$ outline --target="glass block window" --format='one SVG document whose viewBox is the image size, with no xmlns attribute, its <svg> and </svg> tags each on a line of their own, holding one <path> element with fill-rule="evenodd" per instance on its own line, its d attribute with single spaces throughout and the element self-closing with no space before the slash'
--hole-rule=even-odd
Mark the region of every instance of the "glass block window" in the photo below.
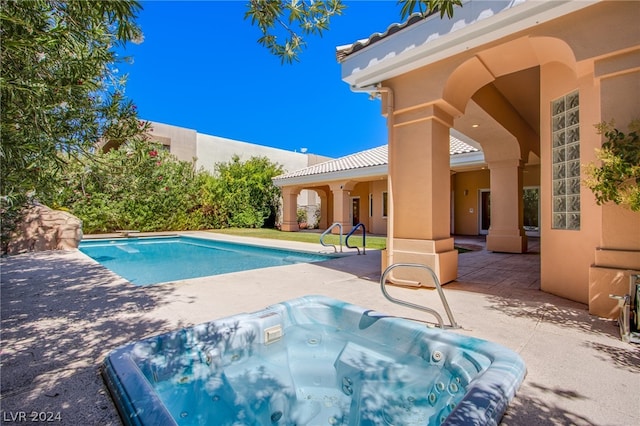
<svg viewBox="0 0 640 426">
<path fill-rule="evenodd" d="M 580 230 L 580 141 L 579 118 L 579 95 L 576 91 L 552 102 L 552 192 L 553 196 L 552 211 L 552 229 Z"/>
</svg>

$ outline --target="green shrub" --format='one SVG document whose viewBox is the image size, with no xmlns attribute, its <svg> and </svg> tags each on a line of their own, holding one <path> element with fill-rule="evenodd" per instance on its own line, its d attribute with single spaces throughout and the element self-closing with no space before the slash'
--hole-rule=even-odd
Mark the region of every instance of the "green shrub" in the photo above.
<svg viewBox="0 0 640 426">
<path fill-rule="evenodd" d="M 110 232 L 125 229 L 148 231 L 210 229 L 232 227 L 262 227 L 277 205 L 280 190 L 271 183 L 271 177 L 281 173 L 281 169 L 264 158 L 253 158 L 243 163 L 235 156 L 231 162 L 216 165 L 217 176 L 203 170 L 195 171 L 192 163 L 178 160 L 167 151 L 158 146 L 144 142 L 131 142 L 117 149 L 95 155 L 89 163 L 72 158 L 64 159 L 68 164 L 64 181 L 49 204 L 56 208 L 66 209 L 83 220 L 83 229 L 86 234 Z"/>
<path fill-rule="evenodd" d="M 640 120 L 633 120 L 629 125 L 629 132 L 625 134 L 614 127 L 614 123 L 601 123 L 596 126 L 598 133 L 604 135 L 606 139 L 601 148 L 597 150 L 597 156 L 600 161 L 599 167 L 592 163 L 587 166 L 585 183 L 594 194 L 599 205 L 610 201 L 623 206 L 633 211 L 640 212 Z"/>
</svg>

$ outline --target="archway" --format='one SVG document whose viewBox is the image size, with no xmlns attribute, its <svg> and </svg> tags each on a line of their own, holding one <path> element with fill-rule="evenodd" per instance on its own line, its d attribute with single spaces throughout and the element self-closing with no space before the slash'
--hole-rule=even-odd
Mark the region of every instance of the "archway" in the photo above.
<svg viewBox="0 0 640 426">
<path fill-rule="evenodd" d="M 540 159 L 540 92 L 541 84 L 540 69 L 543 64 L 558 63 L 575 70 L 575 59 L 572 51 L 566 43 L 558 39 L 546 37 L 523 37 L 479 52 L 461 64 L 452 72 L 443 88 L 443 100 L 462 113 L 455 119 L 454 127 L 479 143 L 482 147 L 491 177 L 492 222 L 487 239 L 487 248 L 493 251 L 518 253 L 527 252 L 527 238 L 524 223 L 523 171 L 531 158 Z"/>
</svg>

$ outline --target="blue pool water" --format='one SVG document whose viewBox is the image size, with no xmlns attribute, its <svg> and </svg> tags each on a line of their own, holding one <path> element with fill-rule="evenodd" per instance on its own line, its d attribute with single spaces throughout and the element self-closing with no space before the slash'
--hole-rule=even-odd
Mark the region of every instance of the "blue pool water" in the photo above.
<svg viewBox="0 0 640 426">
<path fill-rule="evenodd" d="M 254 269 L 298 263 L 319 262 L 332 258 L 327 255 L 218 241 L 191 237 L 180 236 L 176 237 L 136 238 L 109 240 L 85 240 L 80 243 L 79 250 L 114 272 L 136 285 L 140 286 Z"/>
<path fill-rule="evenodd" d="M 103 375 L 125 425 L 246 425 L 251 426 L 274 425 L 347 425 L 351 426 L 396 425 L 495 425 L 499 422 L 525 375 L 525 366 L 518 354 L 497 344 L 439 329 L 431 329 L 409 320 L 391 317 L 339 301 L 320 296 L 308 296 L 278 304 L 252 314 L 241 314 L 150 338 L 116 349 L 105 360 L 102 367 Z"/>
</svg>

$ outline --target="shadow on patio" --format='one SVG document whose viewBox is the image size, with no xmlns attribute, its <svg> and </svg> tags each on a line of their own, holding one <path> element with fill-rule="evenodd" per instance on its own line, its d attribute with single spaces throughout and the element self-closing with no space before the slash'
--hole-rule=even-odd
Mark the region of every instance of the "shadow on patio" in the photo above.
<svg viewBox="0 0 640 426">
<path fill-rule="evenodd" d="M 169 286 L 141 289 L 131 285 L 99 266 L 78 258 L 78 254 L 73 252 L 42 252 L 2 259 L 1 302 L 2 351 L 0 356 L 2 368 L 1 395 L 3 412 L 59 412 L 66 407 L 83 407 L 61 412 L 62 424 L 120 424 L 110 399 L 105 393 L 103 384 L 97 368 L 107 352 L 124 343 L 163 331 L 168 323 L 164 321 L 143 319 L 143 313 L 157 308 L 159 300 L 173 290 Z"/>
</svg>

